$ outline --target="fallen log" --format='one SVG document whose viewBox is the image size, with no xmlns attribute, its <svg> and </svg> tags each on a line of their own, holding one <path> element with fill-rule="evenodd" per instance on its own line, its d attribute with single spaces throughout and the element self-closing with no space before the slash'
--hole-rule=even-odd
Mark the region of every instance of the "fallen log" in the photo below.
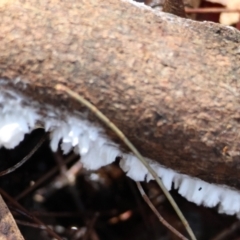
<svg viewBox="0 0 240 240">
<path fill-rule="evenodd" d="M 161 165 L 174 172 L 161 167 L 160 174 L 169 190 L 173 181 L 182 195 L 199 204 L 203 203 L 207 206 L 221 205 L 222 211 L 231 214 L 240 212 L 240 202 L 232 206 L 233 197 L 240 201 L 240 194 L 236 189 L 240 190 L 240 164 L 239 123 L 240 119 L 239 86 L 240 33 L 235 29 L 208 22 L 198 22 L 155 11 L 143 5 L 130 1 L 100 0 L 66 1 L 40 1 L 31 0 L 23 2 L 19 1 L 0 2 L 0 46 L 1 110 L 2 120 L 0 132 L 1 145 L 12 149 L 22 139 L 24 134 L 32 130 L 36 123 L 43 124 L 46 129 L 53 131 L 52 149 L 56 150 L 59 140 L 63 137 L 63 149 L 67 152 L 72 147 L 78 146 L 78 150 L 86 167 L 94 169 L 115 160 L 118 155 L 125 159 L 122 165 L 125 170 L 129 170 L 129 175 L 138 180 L 143 180 L 146 174 L 134 160 L 132 155 L 127 154 L 127 149 L 112 132 L 100 123 L 93 114 L 73 100 L 55 90 L 56 83 L 64 84 L 90 101 L 124 132 L 144 156 L 148 158 L 156 168 Z M 99 145 L 99 151 L 90 154 L 91 145 L 103 132 L 105 144 L 111 147 L 106 151 Z M 215 198 L 208 202 L 203 198 L 211 191 L 209 186 L 218 188 Z M 9 123 L 21 116 L 26 123 L 6 129 Z M 85 135 L 80 131 L 81 127 L 87 132 L 90 140 L 83 139 Z M 76 118 L 67 123 L 68 117 L 77 113 Z M 57 124 L 58 120 L 66 123 L 65 128 Z M 227 190 L 231 193 L 227 199 L 223 198 Z M 194 178 L 201 179 L 214 185 L 206 184 Z M 6 138 L 6 132 L 11 130 L 10 137 Z M 106 160 L 100 160 L 103 155 L 108 155 Z M 231 188 L 221 187 L 217 185 L 225 185 Z M 187 183 L 191 179 L 195 184 Z M 76 119 L 83 121 L 78 124 Z M 32 114 L 29 109 L 35 109 Z M 76 122 L 76 128 L 71 128 Z M 85 130 L 86 125 L 90 130 Z M 124 162 L 129 158 L 129 163 Z"/>
</svg>

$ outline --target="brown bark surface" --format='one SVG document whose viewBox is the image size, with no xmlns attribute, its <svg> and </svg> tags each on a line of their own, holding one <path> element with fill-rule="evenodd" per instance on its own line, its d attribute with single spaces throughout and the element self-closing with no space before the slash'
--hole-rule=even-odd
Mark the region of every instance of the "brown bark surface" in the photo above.
<svg viewBox="0 0 240 240">
<path fill-rule="evenodd" d="M 12 215 L 0 194 L 0 240 L 22 240 L 24 239 L 21 234 Z"/>
<path fill-rule="evenodd" d="M 6 79 L 8 84 L 37 100 L 43 105 L 49 103 L 64 108 L 84 110 L 79 104 L 55 92 L 53 88 L 58 83 L 62 83 L 81 94 L 95 105 L 115 123 L 132 141 L 143 155 L 177 171 L 219 184 L 225 184 L 240 189 L 240 145 L 239 141 L 240 125 L 239 77 L 240 73 L 240 35 L 238 31 L 215 24 L 196 22 L 136 7 L 127 2 L 117 0 L 47 1 L 25 0 L 27 1 L 13 1 L 0 5 L 0 77 Z M 23 88 L 21 83 L 12 84 L 18 76 L 29 87 Z M 107 130 L 109 135 L 114 141 L 118 141 L 115 135 Z M 93 115 L 88 115 L 92 121 L 96 121 Z"/>
<path fill-rule="evenodd" d="M 186 18 L 186 14 L 184 9 L 184 5 L 182 0 L 165 0 L 164 3 L 162 10 L 164 12 L 170 13 L 180 17 Z"/>
</svg>

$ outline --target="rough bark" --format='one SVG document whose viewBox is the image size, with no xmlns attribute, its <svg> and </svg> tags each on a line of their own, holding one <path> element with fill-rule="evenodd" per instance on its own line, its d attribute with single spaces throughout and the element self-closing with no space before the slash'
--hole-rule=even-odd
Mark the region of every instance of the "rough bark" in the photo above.
<svg viewBox="0 0 240 240">
<path fill-rule="evenodd" d="M 219 184 L 225 184 L 240 189 L 240 145 L 239 141 L 240 121 L 239 79 L 240 73 L 240 34 L 236 30 L 211 23 L 201 23 L 175 17 L 169 14 L 155 13 L 150 10 L 141 9 L 127 2 L 115 0 L 49 1 L 24 0 L 0 5 L 0 77 L 7 79 L 8 84 L 43 104 L 51 103 L 56 106 L 83 111 L 84 109 L 72 100 L 58 93 L 53 89 L 56 83 L 62 83 L 81 94 L 93 103 L 117 125 L 132 141 L 143 155 L 177 171 Z M 27 88 L 23 88 L 21 83 L 13 84 L 13 80 L 18 77 L 27 84 Z M 115 141 L 118 141 L 115 135 L 108 130 L 108 135 Z M 95 117 L 89 114 L 91 121 L 96 121 Z"/>
<path fill-rule="evenodd" d="M 0 194 L 0 240 L 22 240 L 24 239 L 21 234 L 12 215 Z"/>
</svg>

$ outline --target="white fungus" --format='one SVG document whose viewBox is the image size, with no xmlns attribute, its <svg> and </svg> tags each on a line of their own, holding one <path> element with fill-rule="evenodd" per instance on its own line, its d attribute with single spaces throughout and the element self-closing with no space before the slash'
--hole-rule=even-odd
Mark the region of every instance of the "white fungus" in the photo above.
<svg viewBox="0 0 240 240">
<path fill-rule="evenodd" d="M 51 132 L 51 140 L 50 145 L 52 150 L 57 151 L 59 144 L 64 154 L 69 153 L 73 148 L 76 153 L 81 154 L 81 161 L 86 169 L 94 170 L 111 163 L 115 161 L 116 157 L 121 157 L 120 165 L 129 177 L 137 181 L 151 180 L 152 176 L 148 172 L 141 162 L 132 154 L 122 153 L 119 147 L 108 138 L 101 127 L 95 125 L 86 119 L 83 115 L 79 114 L 69 115 L 70 113 L 63 114 L 48 106 L 41 106 L 41 113 L 44 109 L 45 113 L 44 116 L 39 114 L 40 108 L 37 102 L 30 101 L 25 97 L 10 91 L 1 89 L 0 98 L 0 147 L 4 147 L 10 149 L 16 147 L 23 139 L 25 134 L 29 133 L 40 123 L 44 126 L 45 130 Z M 240 192 L 232 189 L 226 186 L 222 186 L 208 183 L 199 179 L 187 176 L 166 168 L 151 160 L 147 159 L 149 163 L 159 176 L 168 190 L 171 190 L 172 186 L 186 199 L 199 205 L 201 204 L 207 207 L 212 207 L 219 206 L 219 212 L 232 215 L 235 214 L 240 218 Z M 65 114 L 65 119 L 60 118 Z M 30 105 L 25 103 L 32 103 Z"/>
</svg>

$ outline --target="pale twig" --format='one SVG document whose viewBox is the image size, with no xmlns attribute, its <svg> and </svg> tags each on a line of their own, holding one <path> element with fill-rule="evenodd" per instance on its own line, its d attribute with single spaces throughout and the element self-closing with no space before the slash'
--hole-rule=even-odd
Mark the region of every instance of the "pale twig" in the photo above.
<svg viewBox="0 0 240 240">
<path fill-rule="evenodd" d="M 190 9 L 192 8 L 188 8 L 184 10 L 187 12 L 185 13 L 198 13 L 202 14 L 207 13 L 239 13 L 240 11 L 240 9 L 235 8 L 235 9 L 219 8 L 194 8 Z"/>
<path fill-rule="evenodd" d="M 161 215 L 152 203 L 146 194 L 143 188 L 140 183 L 141 182 L 136 182 L 138 188 L 145 202 L 146 202 L 153 212 L 157 217 L 161 223 L 165 226 L 172 232 L 181 239 L 183 240 L 187 240 L 187 238 L 185 237 L 177 230 L 166 221 Z"/>
<path fill-rule="evenodd" d="M 152 168 L 145 159 L 123 133 L 119 128 L 118 128 L 101 112 L 92 104 L 81 96 L 67 87 L 61 84 L 57 84 L 55 87 L 56 90 L 62 91 L 66 93 L 71 97 L 79 102 L 85 106 L 89 109 L 102 121 L 113 131 L 117 134 L 117 135 L 129 148 L 136 156 L 147 169 L 151 174 L 158 184 L 171 204 L 184 225 L 192 240 L 196 240 L 196 238 L 193 232 L 184 216 L 174 200 L 171 195 L 165 187 L 155 171 Z"/>
</svg>

